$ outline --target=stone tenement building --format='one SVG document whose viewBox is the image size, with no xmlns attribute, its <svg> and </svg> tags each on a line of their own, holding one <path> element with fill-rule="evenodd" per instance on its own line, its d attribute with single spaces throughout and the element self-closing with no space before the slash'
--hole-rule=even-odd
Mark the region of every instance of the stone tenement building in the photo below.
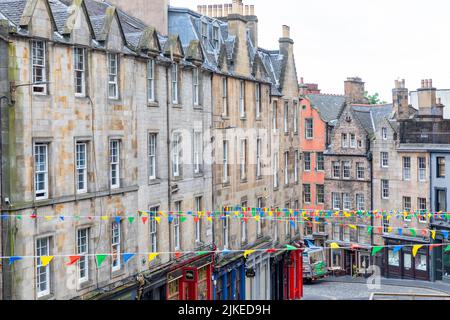
<svg viewBox="0 0 450 320">
<path fill-rule="evenodd" d="M 169 224 L 166 218 L 159 225 L 153 216 L 161 210 L 186 211 L 201 211 L 211 206 L 211 169 L 203 164 L 202 148 L 204 135 L 211 126 L 210 72 L 203 67 L 203 53 L 195 41 L 184 47 L 176 36 L 163 37 L 151 27 L 106 3 L 87 0 L 61 1 L 29 0 L 25 1 L 0 1 L 2 36 L 8 40 L 8 51 L 2 50 L 1 60 L 8 63 L 8 83 L 12 84 L 10 108 L 2 104 L 3 137 L 8 143 L 2 143 L 2 207 L 9 215 L 27 217 L 22 220 L 10 219 L 3 221 L 2 235 L 3 247 L 2 256 L 52 256 L 78 254 L 111 253 L 97 270 L 94 256 L 83 256 L 75 265 L 68 268 L 64 259 L 57 257 L 48 265 L 41 265 L 41 259 L 24 259 L 11 265 L 3 264 L 4 299 L 37 299 L 104 298 L 130 283 L 135 284 L 135 276 L 142 272 L 156 279 L 146 290 L 151 298 L 165 298 L 165 286 L 178 287 L 178 283 L 169 284 L 168 270 L 176 274 L 191 257 L 162 255 L 149 264 L 146 256 L 140 255 L 125 264 L 123 253 L 189 251 L 207 248 L 212 244 L 212 232 L 204 219 L 196 223 L 191 220 L 180 225 L 179 215 Z M 139 210 L 151 212 L 149 223 L 129 222 L 125 216 L 136 215 Z M 205 277 L 211 269 L 211 255 L 203 258 L 202 271 Z M 162 269 L 167 273 L 156 273 Z"/>
<path fill-rule="evenodd" d="M 252 8 L 236 0 L 220 18 L 169 7 L 167 1 L 144 2 L 147 14 L 131 1 L 55 0 L 0 0 L 0 89 L 1 105 L 2 209 L 8 216 L 2 218 L 1 239 L 2 257 L 27 257 L 10 264 L 2 260 L 3 299 L 112 299 L 116 298 L 163 299 L 292 299 L 301 297 L 300 252 L 289 252 L 289 264 L 279 255 L 268 253 L 251 255 L 247 260 L 241 255 L 218 255 L 213 263 L 214 254 L 196 255 L 183 252 L 235 249 L 242 250 L 295 244 L 290 224 L 267 220 L 278 206 L 300 206 L 298 115 L 299 101 L 293 47 L 288 28 L 284 26 L 279 50 L 264 50 L 257 46 L 257 19 Z M 241 207 L 268 207 L 257 221 L 255 212 L 247 212 L 248 219 L 233 219 L 235 210 L 242 212 Z M 213 210 L 226 211 L 227 216 L 210 222 L 204 217 Z M 151 260 L 146 255 L 153 252 L 180 252 L 172 255 L 162 254 Z M 70 266 L 63 256 L 77 255 L 79 259 Z M 101 266 L 94 255 L 105 253 Z M 254 270 L 255 277 L 246 277 L 246 270 Z M 131 260 L 125 259 L 128 253 L 138 253 Z M 44 262 L 48 256 L 55 258 L 48 264 Z M 187 220 L 179 216 L 180 212 L 188 215 Z M 192 275 L 197 281 L 191 282 L 187 277 Z"/>
<path fill-rule="evenodd" d="M 372 155 L 371 151 L 372 145 L 378 131 L 378 121 L 391 112 L 393 105 L 367 105 L 368 101 L 364 96 L 364 83 L 358 78 L 348 78 L 345 84 L 345 90 L 346 102 L 339 115 L 338 120 L 331 133 L 331 143 L 325 153 L 325 206 L 329 210 L 348 212 L 370 210 L 372 209 Z M 329 238 L 327 243 L 338 243 L 341 247 L 349 248 L 353 245 L 359 245 L 359 250 L 340 249 L 330 250 L 329 265 L 333 268 L 341 269 L 350 275 L 354 264 L 361 269 L 369 268 L 371 238 L 368 234 L 367 227 L 373 225 L 372 218 L 364 216 L 360 218 L 329 218 L 327 222 Z"/>
</svg>

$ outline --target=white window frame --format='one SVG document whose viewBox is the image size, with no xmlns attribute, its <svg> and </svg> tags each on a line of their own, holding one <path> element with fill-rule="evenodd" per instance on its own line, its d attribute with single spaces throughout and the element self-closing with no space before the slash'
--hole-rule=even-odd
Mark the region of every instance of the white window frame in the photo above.
<svg viewBox="0 0 450 320">
<path fill-rule="evenodd" d="M 337 193 L 333 192 L 332 195 L 332 204 L 333 210 L 341 210 L 341 197 L 340 193 Z"/>
<path fill-rule="evenodd" d="M 342 202 L 343 210 L 351 210 L 351 195 L 348 193 L 343 193 L 342 198 Z"/>
<path fill-rule="evenodd" d="M 88 169 L 88 144 L 85 142 L 77 142 L 76 145 L 76 186 L 77 194 L 82 194 L 87 193 L 88 189 L 88 177 L 87 173 Z M 84 159 L 81 157 L 83 154 L 82 152 L 84 148 Z M 80 183 L 83 182 L 83 186 L 84 187 L 80 188 Z M 82 181 L 79 179 L 82 178 Z"/>
<path fill-rule="evenodd" d="M 294 155 L 294 182 L 297 183 L 299 182 L 299 151 L 297 150 L 295 150 Z"/>
<path fill-rule="evenodd" d="M 410 181 L 411 179 L 411 157 L 403 157 L 402 162 L 403 166 L 403 180 L 406 181 Z M 408 165 L 409 163 L 409 167 Z"/>
<path fill-rule="evenodd" d="M 419 182 L 425 182 L 426 180 L 426 173 L 427 167 L 426 158 L 424 157 L 418 157 L 418 178 Z M 423 166 L 420 165 L 423 164 Z M 422 161 L 423 159 L 423 163 Z"/>
<path fill-rule="evenodd" d="M 389 153 L 387 152 L 382 152 L 380 153 L 381 163 L 381 167 L 384 168 L 389 168 Z"/>
<path fill-rule="evenodd" d="M 228 216 L 225 216 L 224 220 L 223 218 L 222 221 L 223 241 L 224 249 L 228 249 L 229 247 L 229 225 Z"/>
<path fill-rule="evenodd" d="M 150 223 L 150 249 L 152 253 L 156 253 L 158 250 L 158 224 L 155 218 L 156 218 L 159 210 L 159 206 L 155 206 L 157 207 L 151 207 L 149 211 L 151 216 Z"/>
<path fill-rule="evenodd" d="M 194 106 L 199 106 L 200 104 L 200 73 L 199 68 L 194 68 L 193 71 L 193 94 Z"/>
<path fill-rule="evenodd" d="M 173 136 L 173 151 L 172 158 L 173 166 L 172 168 L 174 177 L 178 177 L 181 175 L 180 168 L 180 143 L 181 133 L 175 132 Z"/>
<path fill-rule="evenodd" d="M 89 250 L 89 228 L 83 228 L 77 230 L 77 253 L 80 257 L 77 263 L 77 267 L 78 283 L 82 284 L 89 281 L 89 256 L 88 258 Z M 81 274 L 83 269 L 85 273 L 83 277 Z M 84 243 L 82 242 L 84 239 Z"/>
<path fill-rule="evenodd" d="M 420 223 L 427 223 L 427 218 L 426 214 L 427 208 L 427 199 L 425 198 L 418 198 L 418 207 L 417 207 L 419 211 L 418 219 Z M 421 201 L 424 200 L 423 202 Z"/>
<path fill-rule="evenodd" d="M 32 53 L 31 61 L 32 67 L 32 90 L 34 95 L 47 95 L 47 84 L 42 84 L 47 81 L 47 62 L 46 45 L 46 41 L 32 41 L 31 47 Z M 38 70 L 41 75 L 40 81 L 37 81 L 38 75 L 37 77 Z M 38 48 L 38 45 L 42 45 L 42 48 Z M 41 91 L 36 91 L 36 89 L 43 90 Z M 40 51 L 43 54 L 39 54 Z"/>
<path fill-rule="evenodd" d="M 342 148 L 347 148 L 349 147 L 348 140 L 348 135 L 347 133 L 343 133 L 341 134 Z"/>
<path fill-rule="evenodd" d="M 305 119 L 305 138 L 308 140 L 312 140 L 314 137 L 314 122 L 313 118 L 309 118 Z"/>
<path fill-rule="evenodd" d="M 202 239 L 201 232 L 202 232 L 201 223 L 201 219 L 198 219 L 195 223 L 195 240 L 197 244 L 201 243 Z M 202 205 L 203 197 L 201 196 L 197 196 L 199 197 L 195 197 L 195 205 L 196 211 L 195 213 L 197 214 L 202 211 Z"/>
<path fill-rule="evenodd" d="M 356 172 L 357 180 L 364 180 L 365 178 L 365 167 L 363 162 L 357 162 L 356 165 Z"/>
<path fill-rule="evenodd" d="M 193 140 L 194 146 L 193 145 L 194 153 L 194 173 L 199 175 L 202 171 L 202 152 L 203 148 L 202 143 L 202 132 L 200 131 L 194 131 L 194 142 Z"/>
<path fill-rule="evenodd" d="M 181 241 L 180 222 L 180 217 L 179 213 L 181 210 L 181 201 L 177 201 L 176 203 L 175 201 L 175 206 L 176 210 L 175 211 L 175 215 L 173 220 L 174 234 L 174 247 L 175 251 L 177 251 L 181 250 Z"/>
<path fill-rule="evenodd" d="M 332 162 L 332 177 L 335 179 L 340 179 L 341 177 L 341 163 L 339 161 L 336 161 Z M 337 172 L 337 176 L 336 174 Z"/>
<path fill-rule="evenodd" d="M 278 156 L 278 152 L 275 152 L 274 155 L 273 173 L 274 179 L 274 188 L 278 188 L 279 186 L 279 179 L 278 172 L 279 174 L 279 169 L 278 160 L 279 162 Z"/>
<path fill-rule="evenodd" d="M 388 135 L 387 129 L 388 128 L 384 127 L 382 129 L 382 139 L 386 141 L 387 139 L 387 133 Z"/>
<path fill-rule="evenodd" d="M 312 167 L 311 152 L 304 152 L 304 171 L 306 172 L 310 172 Z"/>
<path fill-rule="evenodd" d="M 111 264 L 112 272 L 116 272 L 120 270 L 121 268 L 121 222 L 118 222 L 114 221 L 111 226 Z M 116 259 L 114 259 L 114 252 L 116 252 Z"/>
<path fill-rule="evenodd" d="M 342 168 L 343 172 L 342 173 L 343 180 L 344 179 L 348 180 L 351 179 L 351 170 L 352 164 L 351 166 L 351 161 L 343 161 Z"/>
<path fill-rule="evenodd" d="M 389 180 L 382 179 L 381 182 L 381 195 L 382 199 L 386 200 L 389 199 L 390 195 Z"/>
<path fill-rule="evenodd" d="M 223 77 L 222 80 L 222 116 L 228 116 L 228 79 L 227 77 Z"/>
<path fill-rule="evenodd" d="M 241 223 L 241 242 L 242 244 L 246 244 L 247 242 L 247 223 L 243 220 L 245 219 L 240 219 Z"/>
<path fill-rule="evenodd" d="M 37 297 L 39 298 L 44 297 L 50 295 L 51 291 L 51 272 L 50 265 L 44 266 L 42 265 L 40 257 L 43 256 L 50 256 L 50 237 L 44 237 L 38 238 L 36 240 L 36 282 L 35 281 Z M 40 291 L 40 285 L 45 282 L 45 289 Z M 40 281 L 42 275 L 44 275 L 44 281 Z"/>
<path fill-rule="evenodd" d="M 298 124 L 299 122 L 298 115 L 299 113 L 297 100 L 293 102 L 294 116 L 294 134 L 298 134 L 299 132 L 299 128 Z"/>
<path fill-rule="evenodd" d="M 303 200 L 305 204 L 311 204 L 312 202 L 312 195 L 311 184 L 304 184 L 303 187 Z M 308 193 L 307 191 L 308 189 Z"/>
<path fill-rule="evenodd" d="M 216 49 L 219 47 L 219 27 L 215 26 L 213 26 L 213 48 Z"/>
<path fill-rule="evenodd" d="M 178 68 L 179 68 L 177 63 L 173 63 L 171 69 L 171 84 L 172 82 L 171 90 L 172 100 L 172 104 L 179 104 L 179 87 L 178 78 L 179 72 Z"/>
<path fill-rule="evenodd" d="M 240 80 L 239 85 L 239 104 L 240 116 L 241 118 L 245 118 L 246 117 L 245 102 L 245 82 L 244 80 Z"/>
<path fill-rule="evenodd" d="M 325 185 L 321 184 L 322 185 L 316 185 L 316 204 L 324 204 L 325 202 Z M 319 193 L 319 187 L 321 187 L 323 192 L 321 193 Z M 322 197 L 322 199 L 319 199 L 319 195 L 323 196 Z"/>
<path fill-rule="evenodd" d="M 157 176 L 157 149 L 158 145 L 157 141 L 158 137 L 158 135 L 159 134 L 150 132 L 148 136 L 148 160 L 149 166 L 148 170 L 149 176 L 149 180 L 156 180 Z"/>
<path fill-rule="evenodd" d="M 111 189 L 116 189 L 120 188 L 120 176 L 121 172 L 120 163 L 120 140 L 116 139 L 111 139 L 110 142 L 110 183 Z M 116 177 L 114 177 L 114 172 L 116 172 Z M 114 155 L 114 153 L 115 149 L 116 151 Z M 116 180 L 115 184 L 114 180 Z"/>
<path fill-rule="evenodd" d="M 241 139 L 240 142 L 240 179 L 242 180 L 246 180 L 247 176 L 247 158 L 246 154 L 247 150 L 247 139 Z"/>
<path fill-rule="evenodd" d="M 261 118 L 262 111 L 261 94 L 261 87 L 260 83 L 255 83 L 255 92 L 256 110 L 256 118 L 259 119 Z"/>
<path fill-rule="evenodd" d="M 284 157 L 285 175 L 284 174 L 285 181 L 284 181 L 286 186 L 289 185 L 289 153 L 288 151 L 284 153 Z"/>
<path fill-rule="evenodd" d="M 284 132 L 285 134 L 289 133 L 289 103 L 290 102 L 286 101 L 284 103 Z"/>
<path fill-rule="evenodd" d="M 404 196 L 402 200 L 403 204 L 403 210 L 406 212 L 411 212 L 412 208 L 412 198 L 407 196 Z M 404 221 L 411 221 L 411 217 L 409 215 L 405 217 L 404 216 Z"/>
<path fill-rule="evenodd" d="M 149 59 L 147 63 L 147 94 L 148 102 L 152 103 L 156 101 L 155 88 L 155 69 L 156 65 L 154 59 Z"/>
<path fill-rule="evenodd" d="M 78 97 L 85 97 L 86 95 L 86 50 L 83 48 L 78 47 L 74 47 L 74 78 L 75 96 Z M 77 84 L 79 78 L 81 81 L 81 92 L 77 92 L 78 85 Z"/>
<path fill-rule="evenodd" d="M 350 133 L 350 147 L 354 149 L 356 149 L 357 148 L 356 135 L 352 133 L 351 135 Z"/>
<path fill-rule="evenodd" d="M 325 171 L 325 161 L 324 154 L 322 152 L 318 152 L 317 154 L 316 152 L 316 169 L 318 172 L 322 172 Z M 321 164 L 321 168 L 319 168 L 319 164 Z M 318 160 L 321 158 L 321 161 Z"/>
<path fill-rule="evenodd" d="M 229 174 L 228 169 L 229 161 L 228 156 L 229 158 L 229 144 L 228 140 L 223 140 L 223 179 L 223 183 L 228 183 L 229 181 Z"/>
<path fill-rule="evenodd" d="M 278 129 L 277 124 L 277 119 L 278 105 L 277 101 L 273 101 L 272 112 L 272 125 L 273 131 L 275 134 Z"/>
<path fill-rule="evenodd" d="M 261 138 L 257 138 L 256 143 L 256 177 L 259 178 L 261 177 L 262 173 L 262 140 Z"/>
<path fill-rule="evenodd" d="M 119 97 L 118 77 L 119 75 L 118 69 L 119 65 L 119 59 L 118 54 L 112 53 L 108 53 L 108 98 L 111 99 L 118 99 Z M 111 88 L 114 88 L 114 93 L 112 96 L 111 93 Z"/>
<path fill-rule="evenodd" d="M 35 143 L 33 148 L 34 152 L 34 168 L 35 172 L 34 177 L 34 192 L 36 200 L 44 200 L 49 198 L 49 167 L 48 163 L 49 159 L 49 143 Z M 44 189 L 37 189 L 38 185 L 38 176 L 42 177 L 44 184 Z M 44 157 L 44 165 L 38 165 L 39 162 L 37 160 L 42 153 Z M 37 149 L 43 148 L 42 151 Z"/>
<path fill-rule="evenodd" d="M 356 194 L 356 209 L 362 211 L 366 210 L 365 209 L 365 198 L 364 194 Z"/>
</svg>

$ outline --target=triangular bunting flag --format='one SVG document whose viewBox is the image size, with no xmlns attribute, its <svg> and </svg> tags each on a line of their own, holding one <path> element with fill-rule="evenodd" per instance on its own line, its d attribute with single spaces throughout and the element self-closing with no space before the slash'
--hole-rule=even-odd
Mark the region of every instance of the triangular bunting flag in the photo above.
<svg viewBox="0 0 450 320">
<path fill-rule="evenodd" d="M 289 251 L 293 251 L 297 250 L 297 248 L 293 246 L 289 245 L 286 245 L 287 250 Z"/>
<path fill-rule="evenodd" d="M 432 239 L 436 239 L 436 231 L 435 230 L 431 230 Z"/>
<path fill-rule="evenodd" d="M 445 252 L 446 252 L 450 251 L 450 245 L 448 245 L 444 251 Z"/>
<path fill-rule="evenodd" d="M 370 226 L 369 225 L 367 233 L 370 234 L 372 233 L 373 228 L 374 227 Z"/>
<path fill-rule="evenodd" d="M 424 245 L 414 245 L 413 248 L 412 253 L 413 251 L 413 257 L 417 257 L 416 256 L 418 252 L 423 246 Z"/>
<path fill-rule="evenodd" d="M 9 260 L 9 265 L 12 265 L 14 262 L 19 261 L 23 259 L 22 257 L 14 256 L 16 257 L 11 257 L 7 260 Z"/>
<path fill-rule="evenodd" d="M 147 223 L 148 219 L 148 217 L 142 217 L 142 221 L 144 225 Z"/>
<path fill-rule="evenodd" d="M 379 252 L 383 250 L 383 247 L 381 246 L 376 246 L 378 247 L 373 247 L 372 252 L 372 256 L 374 256 Z"/>
<path fill-rule="evenodd" d="M 54 256 L 42 256 L 40 257 L 41 263 L 41 265 L 44 267 L 48 266 L 51 261 L 53 260 Z"/>
<path fill-rule="evenodd" d="M 129 217 L 128 220 L 131 225 L 134 221 L 136 219 L 134 218 L 136 217 Z"/>
<path fill-rule="evenodd" d="M 123 255 L 124 263 L 126 263 L 133 258 L 136 254 L 128 253 L 126 253 Z"/>
<path fill-rule="evenodd" d="M 340 248 L 338 244 L 336 243 L 331 243 L 330 247 L 332 248 L 330 249 L 339 249 Z"/>
<path fill-rule="evenodd" d="M 348 226 L 350 229 L 357 230 L 357 226 L 349 224 Z"/>
<path fill-rule="evenodd" d="M 79 260 L 81 259 L 81 256 L 70 256 L 69 259 L 70 260 L 68 264 L 67 262 L 67 266 L 70 266 L 74 264 Z"/>
<path fill-rule="evenodd" d="M 161 217 L 156 217 L 154 218 L 157 223 L 160 224 L 161 222 Z"/>
<path fill-rule="evenodd" d="M 96 255 L 97 265 L 98 268 L 100 268 L 103 262 L 107 256 L 108 255 Z"/>
<path fill-rule="evenodd" d="M 418 236 L 417 235 L 416 231 L 414 230 L 416 229 L 410 228 L 409 230 L 414 237 Z"/>
<path fill-rule="evenodd" d="M 394 248 L 393 252 L 396 253 L 400 251 L 403 247 L 402 245 L 399 245 L 395 247 Z"/>
<path fill-rule="evenodd" d="M 119 224 L 121 220 L 121 217 L 116 217 L 115 220 L 116 223 Z"/>
<path fill-rule="evenodd" d="M 255 252 L 255 250 L 246 250 L 244 253 L 244 258 L 246 258 L 251 254 Z"/>
<path fill-rule="evenodd" d="M 149 254 L 148 258 L 148 262 L 151 262 L 156 259 L 157 256 L 158 258 L 159 254 L 160 253 L 153 253 Z"/>
</svg>

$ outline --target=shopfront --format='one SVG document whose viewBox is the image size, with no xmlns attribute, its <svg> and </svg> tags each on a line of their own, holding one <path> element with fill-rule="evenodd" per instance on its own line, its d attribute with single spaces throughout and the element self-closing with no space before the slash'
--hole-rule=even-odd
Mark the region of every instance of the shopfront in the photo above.
<svg viewBox="0 0 450 320">
<path fill-rule="evenodd" d="M 303 296 L 303 262 L 302 253 L 301 249 L 296 251 L 291 251 L 287 256 L 286 266 L 287 270 L 288 282 L 286 297 L 289 300 L 300 300 Z"/>
<path fill-rule="evenodd" d="M 242 255 L 234 259 L 223 261 L 215 267 L 213 278 L 213 300 L 245 300 L 246 294 L 245 290 L 246 285 L 245 281 L 246 277 L 245 261 Z"/>
<path fill-rule="evenodd" d="M 210 253 L 199 258 L 194 258 L 172 269 L 167 276 L 167 300 L 212 300 L 212 277 L 214 258 L 214 254 Z"/>
<path fill-rule="evenodd" d="M 255 253 L 250 256 L 246 262 L 246 300 L 270 300 L 271 298 L 270 273 L 271 275 L 270 254 L 268 253 Z"/>
<path fill-rule="evenodd" d="M 386 278 L 392 278 L 430 281 L 430 262 L 429 243 L 424 241 L 417 241 L 420 240 L 408 237 L 404 237 L 402 238 L 385 238 L 385 243 L 388 248 L 384 252 L 382 263 L 383 265 L 383 273 Z M 413 245 L 426 245 L 419 250 L 415 257 L 413 254 Z"/>
<path fill-rule="evenodd" d="M 140 300 L 167 300 L 167 293 L 166 289 L 167 287 L 167 277 L 166 270 L 161 270 L 161 271 L 150 273 L 152 274 L 144 275 L 145 280 L 145 284 L 139 288 L 142 292 L 142 295 L 137 294 Z"/>
<path fill-rule="evenodd" d="M 271 258 L 271 300 L 284 300 L 287 295 L 288 282 L 287 269 L 285 263 L 288 253 L 284 251 L 280 251 L 273 254 Z"/>
<path fill-rule="evenodd" d="M 437 245 L 432 251 L 432 271 L 431 273 L 432 277 L 431 281 L 439 281 L 450 282 L 450 251 L 446 251 L 446 250 L 450 244 L 450 241 L 448 236 L 450 233 L 450 224 L 445 221 L 437 221 L 433 226 L 436 231 L 436 237 L 433 243 Z"/>
</svg>

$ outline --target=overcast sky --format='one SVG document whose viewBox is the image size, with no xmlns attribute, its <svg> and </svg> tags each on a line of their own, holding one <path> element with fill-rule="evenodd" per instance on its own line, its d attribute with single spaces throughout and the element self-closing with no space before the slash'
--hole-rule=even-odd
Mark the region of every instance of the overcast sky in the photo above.
<svg viewBox="0 0 450 320">
<path fill-rule="evenodd" d="M 267 49 L 277 49 L 282 25 L 286 24 L 291 26 L 291 36 L 295 42 L 295 55 L 299 79 L 304 76 L 305 82 L 318 83 L 323 93 L 343 93 L 343 81 L 349 76 L 360 76 L 366 83 L 366 88 L 370 93 L 379 92 L 384 100 L 391 102 L 391 92 L 395 79 L 406 79 L 406 85 L 411 91 L 419 88 L 421 79 L 433 78 L 433 85 L 439 89 L 450 89 L 450 2 L 443 0 L 310 0 L 244 0 L 244 5 L 254 4 L 256 14 L 259 19 L 259 45 Z M 196 10 L 198 4 L 214 4 L 231 3 L 231 1 L 203 0 L 170 0 L 171 6 L 186 7 Z"/>
</svg>

